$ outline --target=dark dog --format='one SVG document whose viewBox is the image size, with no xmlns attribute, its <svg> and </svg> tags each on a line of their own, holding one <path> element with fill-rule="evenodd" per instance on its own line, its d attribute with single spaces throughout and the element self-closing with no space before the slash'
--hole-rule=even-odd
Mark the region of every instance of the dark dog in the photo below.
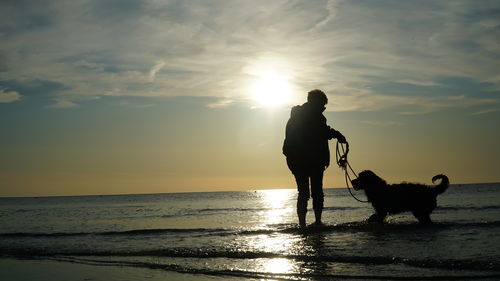
<svg viewBox="0 0 500 281">
<path fill-rule="evenodd" d="M 449 180 L 447 176 L 443 175 L 437 175 L 432 178 L 432 182 L 441 179 L 440 184 L 434 187 L 430 187 L 422 184 L 405 183 L 395 184 L 387 184 L 385 180 L 377 176 L 374 172 L 368 170 L 360 173 L 358 177 L 351 181 L 355 190 L 363 189 L 369 201 L 375 210 L 375 213 L 367 220 L 378 222 L 383 222 L 387 214 L 395 214 L 407 211 L 411 211 L 420 223 L 431 223 L 430 215 L 436 206 L 436 197 L 447 189 L 449 185 Z"/>
</svg>

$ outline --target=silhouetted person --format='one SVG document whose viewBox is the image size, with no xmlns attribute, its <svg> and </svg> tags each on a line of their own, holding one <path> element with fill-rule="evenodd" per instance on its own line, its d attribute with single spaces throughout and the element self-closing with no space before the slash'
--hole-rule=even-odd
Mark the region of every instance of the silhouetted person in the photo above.
<svg viewBox="0 0 500 281">
<path fill-rule="evenodd" d="M 307 102 L 302 105 L 294 106 L 291 111 L 291 115 L 286 126 L 286 135 L 283 147 L 283 154 L 286 156 L 287 164 L 296 179 L 298 191 L 297 208 L 297 213 L 299 221 L 299 225 L 302 227 L 306 226 L 306 217 L 308 200 L 312 195 L 315 217 L 315 224 L 319 225 L 322 224 L 321 218 L 323 207 L 324 198 L 322 182 L 324 170 L 329 166 L 330 156 L 328 140 L 335 138 L 342 143 L 346 142 L 345 137 L 339 132 L 330 127 L 326 123 L 326 118 L 322 114 L 328 101 L 326 94 L 322 91 L 317 89 L 308 92 Z"/>
</svg>

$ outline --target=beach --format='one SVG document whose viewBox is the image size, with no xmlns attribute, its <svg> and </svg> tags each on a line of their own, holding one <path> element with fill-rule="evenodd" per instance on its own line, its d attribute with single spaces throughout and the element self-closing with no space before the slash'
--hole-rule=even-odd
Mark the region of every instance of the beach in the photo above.
<svg viewBox="0 0 500 281">
<path fill-rule="evenodd" d="M 177 280 L 195 280 L 196 276 L 191 276 L 184 274 L 180 274 L 173 272 L 163 272 L 132 267 L 116 266 L 99 266 L 70 262 L 66 262 L 46 260 L 30 260 L 8 259 L 4 258 L 0 260 L 0 276 L 1 280 L 21 281 L 30 281 L 35 280 L 44 281 L 67 280 L 79 280 L 86 281 L 91 280 L 95 281 L 116 280 L 163 280 L 170 278 Z"/>
</svg>

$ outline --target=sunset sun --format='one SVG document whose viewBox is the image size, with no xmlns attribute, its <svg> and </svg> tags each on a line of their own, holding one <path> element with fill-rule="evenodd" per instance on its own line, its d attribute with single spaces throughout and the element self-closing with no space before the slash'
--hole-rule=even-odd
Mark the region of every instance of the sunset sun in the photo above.
<svg viewBox="0 0 500 281">
<path fill-rule="evenodd" d="M 291 97 L 292 91 L 290 85 L 284 77 L 276 73 L 265 73 L 256 79 L 255 80 L 252 85 L 251 88 L 252 97 L 259 105 L 267 107 L 275 107 L 283 105 L 289 103 Z"/>
<path fill-rule="evenodd" d="M 247 74 L 251 75 L 247 90 L 249 94 L 249 98 L 255 102 L 257 106 L 272 108 L 289 104 L 293 102 L 295 94 L 294 86 L 292 82 L 292 76 L 287 69 L 291 68 L 284 62 L 271 59 L 264 59 L 247 68 L 246 69 Z"/>
</svg>

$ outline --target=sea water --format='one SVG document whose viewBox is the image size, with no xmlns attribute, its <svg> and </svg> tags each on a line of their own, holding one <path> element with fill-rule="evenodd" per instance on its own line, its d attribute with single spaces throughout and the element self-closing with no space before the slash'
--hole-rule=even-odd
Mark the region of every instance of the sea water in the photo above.
<svg viewBox="0 0 500 281">
<path fill-rule="evenodd" d="M 500 183 L 453 185 L 438 197 L 438 206 L 431 216 L 433 225 L 420 225 L 410 213 L 390 216 L 383 225 L 364 222 L 373 212 L 371 205 L 355 201 L 345 189 L 325 189 L 324 226 L 298 229 L 296 214 L 296 191 L 284 189 L 255 191 L 62 197 L 18 198 L 0 198 L 0 255 L 6 258 L 59 261 L 104 266 L 138 267 L 163 272 L 167 281 L 172 276 L 186 275 L 203 280 L 207 278 L 246 280 L 384 280 L 500 280 Z M 313 221 L 313 211 L 308 210 L 308 223 Z M 355 192 L 356 197 L 364 198 L 363 194 Z"/>
</svg>

